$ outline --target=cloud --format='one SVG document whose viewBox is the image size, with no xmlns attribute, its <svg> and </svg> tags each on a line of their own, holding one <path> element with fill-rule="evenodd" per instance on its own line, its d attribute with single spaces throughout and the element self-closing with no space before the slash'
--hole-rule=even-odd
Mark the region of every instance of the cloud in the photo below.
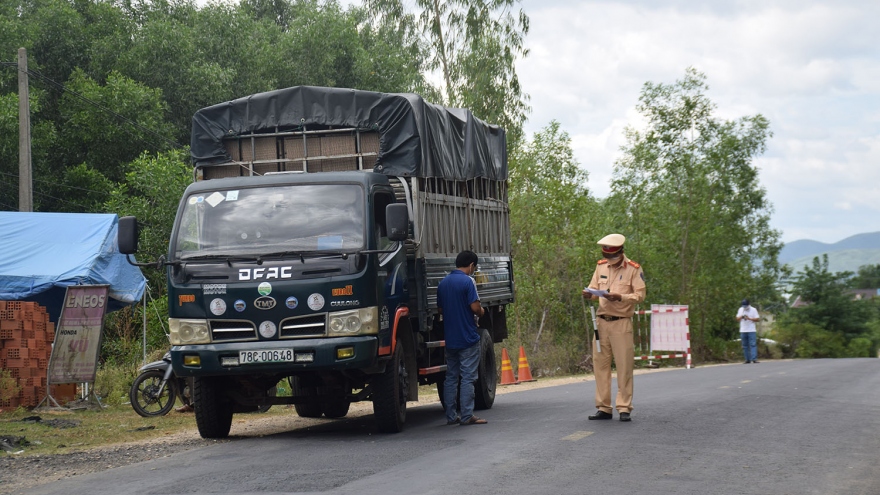
<svg viewBox="0 0 880 495">
<path fill-rule="evenodd" d="M 635 107 L 644 82 L 671 83 L 683 77 L 685 68 L 693 66 L 707 75 L 708 95 L 718 106 L 717 118 L 735 119 L 760 113 L 769 119 L 773 134 L 766 153 L 755 161 L 761 172 L 761 181 L 775 207 L 772 223 L 786 241 L 809 238 L 831 243 L 853 234 L 880 230 L 875 202 L 880 175 L 880 32 L 875 25 L 880 15 L 880 1 L 780 1 L 696 2 L 681 0 L 654 0 L 611 2 L 575 2 L 556 0 L 526 0 L 522 5 L 532 24 L 527 40 L 532 55 L 517 64 L 523 89 L 531 95 L 532 114 L 525 130 L 532 133 L 556 119 L 571 136 L 576 158 L 589 173 L 590 189 L 602 198 L 610 189 L 611 165 L 620 155 L 624 127 L 641 125 Z"/>
</svg>

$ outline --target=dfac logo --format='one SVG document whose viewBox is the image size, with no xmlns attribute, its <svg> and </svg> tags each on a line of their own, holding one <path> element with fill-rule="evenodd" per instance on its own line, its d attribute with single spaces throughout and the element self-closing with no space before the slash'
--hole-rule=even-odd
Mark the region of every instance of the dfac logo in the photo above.
<svg viewBox="0 0 880 495">
<path fill-rule="evenodd" d="M 251 269 L 247 268 L 243 269 L 239 269 L 239 280 L 242 281 L 265 279 L 285 279 L 292 278 L 292 267 L 287 266 L 285 267 L 280 267 L 258 268 Z"/>
</svg>

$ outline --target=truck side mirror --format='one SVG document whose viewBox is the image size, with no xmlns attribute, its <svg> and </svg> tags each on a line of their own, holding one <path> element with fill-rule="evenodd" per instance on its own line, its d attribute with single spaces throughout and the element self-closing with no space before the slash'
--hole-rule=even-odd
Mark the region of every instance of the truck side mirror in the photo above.
<svg viewBox="0 0 880 495">
<path fill-rule="evenodd" d="M 406 204 L 400 203 L 386 205 L 386 230 L 389 240 L 394 241 L 404 241 L 408 238 L 409 226 L 408 208 Z"/>
<path fill-rule="evenodd" d="M 133 215 L 119 218 L 118 225 L 118 229 L 117 238 L 119 250 L 122 254 L 135 254 L 138 249 L 138 241 L 139 235 L 137 219 Z"/>
</svg>

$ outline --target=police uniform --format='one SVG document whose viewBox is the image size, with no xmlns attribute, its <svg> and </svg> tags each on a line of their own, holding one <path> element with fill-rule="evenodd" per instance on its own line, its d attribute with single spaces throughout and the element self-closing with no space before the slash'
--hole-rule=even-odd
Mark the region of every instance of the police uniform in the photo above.
<svg viewBox="0 0 880 495">
<path fill-rule="evenodd" d="M 612 356 L 617 369 L 618 391 L 615 406 L 621 416 L 621 421 L 629 421 L 632 409 L 634 349 L 632 318 L 636 305 L 644 301 L 646 294 L 644 275 L 640 265 L 620 253 L 622 259 L 612 264 L 605 258 L 599 260 L 588 288 L 602 290 L 622 296 L 620 301 L 612 301 L 604 297 L 600 297 L 597 321 L 599 345 L 593 347 L 593 360 L 596 385 L 595 403 L 598 410 L 590 419 L 611 419 L 612 406 L 611 401 L 611 372 Z M 621 251 L 626 238 L 619 234 L 611 234 L 598 241 L 604 254 L 611 256 Z"/>
</svg>

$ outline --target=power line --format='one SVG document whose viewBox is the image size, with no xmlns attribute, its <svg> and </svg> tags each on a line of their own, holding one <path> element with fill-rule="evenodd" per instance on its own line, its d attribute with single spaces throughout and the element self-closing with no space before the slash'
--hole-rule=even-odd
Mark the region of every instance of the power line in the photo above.
<svg viewBox="0 0 880 495">
<path fill-rule="evenodd" d="M 78 207 L 83 210 L 87 210 L 91 209 L 91 207 L 83 205 L 67 200 L 55 197 L 46 193 L 38 191 L 39 190 L 34 190 L 34 193 L 44 197 L 50 198 L 59 202 L 62 204 L 70 205 Z"/>
<path fill-rule="evenodd" d="M 34 182 L 36 182 L 48 184 L 52 184 L 58 187 L 64 188 L 99 194 L 107 193 L 107 191 L 101 191 L 83 188 L 75 186 L 71 186 L 53 181 L 49 181 L 37 179 L 33 179 Z M 16 179 L 19 177 L 18 174 L 14 174 L 0 171 L 0 175 L 4 175 Z"/>
<path fill-rule="evenodd" d="M 62 83 L 60 83 L 48 77 L 33 69 L 27 69 L 26 73 L 39 79 L 63 93 L 67 93 L 108 114 L 125 123 L 170 145 L 174 148 L 183 148 L 181 144 L 173 140 L 169 139 L 142 125 L 79 93 L 69 89 Z M 17 63 L 9 62 L 0 62 L 4 66 L 17 66 Z M 133 136 L 140 137 L 132 133 L 129 133 Z"/>
</svg>

